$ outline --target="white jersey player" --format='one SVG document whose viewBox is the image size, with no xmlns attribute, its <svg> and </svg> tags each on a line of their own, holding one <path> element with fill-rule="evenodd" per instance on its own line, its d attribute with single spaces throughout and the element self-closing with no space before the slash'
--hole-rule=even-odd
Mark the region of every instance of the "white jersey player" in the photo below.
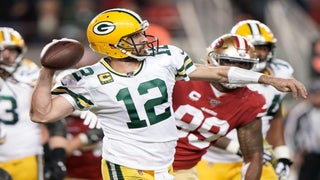
<svg viewBox="0 0 320 180">
<path fill-rule="evenodd" d="M 29 64 L 33 62 L 27 60 L 23 60 L 15 73 L 13 78 L 8 78 L 4 83 L 1 88 L 0 95 L 0 110 L 1 130 L 4 135 L 5 140 L 0 146 L 0 162 L 5 162 L 29 156 L 36 154 L 42 154 L 41 135 L 40 125 L 32 122 L 29 117 L 29 113 L 31 98 L 31 94 L 33 90 L 31 83 L 35 82 L 21 82 L 16 79 L 24 79 L 26 80 L 28 76 L 31 81 L 36 79 L 38 75 L 38 69 L 35 64 Z M 25 73 L 29 73 L 29 75 L 23 74 Z"/>
<path fill-rule="evenodd" d="M 42 133 L 40 124 L 33 123 L 30 119 L 29 113 L 31 101 L 31 96 L 35 82 L 39 74 L 39 69 L 37 65 L 28 59 L 23 58 L 23 54 L 25 49 L 25 45 L 23 40 L 19 33 L 11 28 L 0 27 L 0 76 L 1 81 L 0 90 L 0 132 L 1 137 L 0 152 L 0 167 L 6 170 L 11 175 L 12 179 L 43 179 L 43 173 L 41 157 L 42 153 Z"/>
<path fill-rule="evenodd" d="M 176 78 L 188 79 L 188 74 L 194 67 L 188 60 L 188 56 L 182 50 L 172 46 L 160 46 L 158 54 L 153 57 L 148 57 L 144 60 L 139 69 L 131 74 L 123 74 L 115 72 L 108 63 L 108 59 L 104 58 L 97 63 L 89 67 L 85 67 L 65 77 L 61 81 L 64 87 L 59 87 L 52 91 L 55 94 L 62 94 L 76 109 L 83 110 L 90 109 L 91 112 L 95 113 L 100 121 L 105 136 L 103 141 L 106 145 L 103 150 L 103 158 L 116 164 L 120 164 L 138 169 L 165 169 L 171 165 L 177 138 L 177 134 L 173 114 L 171 107 L 172 91 Z M 149 150 L 147 151 L 142 150 L 141 146 Z M 178 77 L 172 75 L 173 71 Z M 118 82 L 116 86 L 114 82 Z"/>
</svg>

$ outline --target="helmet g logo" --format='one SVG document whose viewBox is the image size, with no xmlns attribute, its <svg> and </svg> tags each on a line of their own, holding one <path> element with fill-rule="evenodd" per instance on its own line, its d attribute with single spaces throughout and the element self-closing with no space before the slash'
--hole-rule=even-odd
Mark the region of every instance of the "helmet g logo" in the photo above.
<svg viewBox="0 0 320 180">
<path fill-rule="evenodd" d="M 115 26 L 113 23 L 109 22 L 101 22 L 97 24 L 93 27 L 93 32 L 96 34 L 101 35 L 105 35 L 111 33 L 113 30 L 114 32 Z"/>
</svg>

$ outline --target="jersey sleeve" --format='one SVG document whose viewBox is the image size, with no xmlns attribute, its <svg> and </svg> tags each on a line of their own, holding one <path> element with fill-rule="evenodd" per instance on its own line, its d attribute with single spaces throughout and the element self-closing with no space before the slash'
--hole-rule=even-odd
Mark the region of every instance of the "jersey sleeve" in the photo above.
<svg viewBox="0 0 320 180">
<path fill-rule="evenodd" d="M 176 77 L 177 80 L 190 80 L 188 76 L 189 74 L 195 70 L 195 66 L 192 60 L 188 55 L 186 52 L 179 48 L 171 45 L 169 48 L 172 54 L 173 60 L 172 62 L 174 67 L 175 67 L 177 72 Z"/>
<path fill-rule="evenodd" d="M 68 74 L 61 79 L 55 86 L 52 91 L 53 96 L 54 95 L 60 95 L 67 99 L 73 106 L 75 109 L 80 110 L 87 110 L 91 108 L 94 104 L 92 100 L 91 95 L 87 89 L 83 87 L 85 87 L 83 83 L 86 82 L 81 80 L 79 81 L 74 77 L 73 73 L 69 74 Z"/>
</svg>

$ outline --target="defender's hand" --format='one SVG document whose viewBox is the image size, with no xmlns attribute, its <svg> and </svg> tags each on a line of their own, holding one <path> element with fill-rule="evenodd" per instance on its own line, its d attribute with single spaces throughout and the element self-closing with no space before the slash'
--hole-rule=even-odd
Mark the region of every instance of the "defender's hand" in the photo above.
<svg viewBox="0 0 320 180">
<path fill-rule="evenodd" d="M 89 129 L 88 131 L 84 133 L 80 133 L 78 136 L 83 144 L 86 145 L 91 145 L 96 143 L 102 140 L 104 135 L 102 129 Z"/>
<path fill-rule="evenodd" d="M 307 92 L 306 88 L 302 83 L 297 80 L 293 78 L 287 78 L 289 79 L 282 78 L 278 78 L 276 77 L 263 75 L 263 76 L 260 77 L 259 82 L 262 83 L 268 84 L 273 86 L 278 90 L 284 92 L 292 92 L 294 98 L 295 98 L 296 100 L 299 95 L 304 98 L 307 98 L 308 93 Z"/>
</svg>

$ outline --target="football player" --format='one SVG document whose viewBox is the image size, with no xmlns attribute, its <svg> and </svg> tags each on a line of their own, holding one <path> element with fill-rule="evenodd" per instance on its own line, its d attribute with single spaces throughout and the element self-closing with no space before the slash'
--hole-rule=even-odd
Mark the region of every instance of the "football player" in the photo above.
<svg viewBox="0 0 320 180">
<path fill-rule="evenodd" d="M 243 179 L 259 179 L 260 177 L 262 162 L 262 147 L 261 122 L 260 117 L 266 113 L 264 97 L 255 91 L 251 90 L 243 84 L 235 84 L 211 82 L 191 81 L 187 82 L 176 82 L 173 93 L 173 103 L 179 136 L 173 166 L 176 180 L 192 179 L 194 180 L 198 179 L 195 168 L 196 164 L 201 160 L 201 157 L 206 151 L 219 137 L 224 136 L 233 129 L 237 129 L 241 149 L 244 157 L 243 174 Z M 235 35 L 227 34 L 216 39 L 208 48 L 207 62 L 209 66 L 233 66 L 251 70 L 258 61 L 255 57 L 253 45 L 243 37 Z M 211 179 L 215 179 L 214 175 Z"/>
<path fill-rule="evenodd" d="M 171 45 L 158 46 L 158 41 L 155 36 L 144 34 L 149 25 L 146 20 L 142 20 L 139 15 L 128 9 L 115 8 L 103 11 L 91 20 L 87 29 L 87 35 L 90 46 L 94 51 L 105 56 L 96 64 L 84 67 L 64 77 L 60 86 L 53 90 L 55 97 L 51 96 L 51 82 L 56 71 L 45 67 L 41 69 L 38 83 L 33 94 L 30 115 L 33 121 L 42 123 L 56 121 L 69 115 L 76 109 L 81 110 L 89 110 L 97 115 L 104 133 L 102 159 L 102 174 L 104 179 L 125 179 L 129 178 L 158 179 L 173 179 L 171 165 L 174 155 L 177 137 L 174 115 L 172 108 L 172 91 L 176 80 L 187 80 L 191 79 L 238 83 L 264 83 L 271 84 L 280 90 L 287 91 L 292 91 L 295 98 L 299 94 L 306 98 L 307 92 L 303 84 L 294 79 L 280 79 L 254 72 L 248 71 L 249 76 L 239 76 L 244 69 L 233 67 L 212 67 L 195 65 L 186 53 L 179 48 Z"/>
<path fill-rule="evenodd" d="M 67 174 L 67 178 L 76 179 L 102 180 L 102 176 L 100 172 L 101 168 L 100 161 L 101 163 L 102 147 L 102 143 L 103 133 L 101 129 L 95 128 L 90 129 L 87 125 L 83 124 L 83 119 L 79 116 L 74 114 L 66 118 L 67 138 L 70 144 L 74 144 L 73 140 L 74 141 L 79 138 L 81 142 L 81 147 L 74 150 L 67 156 L 66 160 Z"/>
<path fill-rule="evenodd" d="M 281 103 L 287 92 L 280 92 L 271 86 L 267 85 L 254 84 L 250 84 L 249 88 L 259 91 L 266 99 L 268 110 L 266 115 L 262 117 L 262 128 L 263 138 L 265 139 L 264 146 L 265 150 L 264 159 L 269 161 L 264 162 L 263 170 L 261 179 L 279 179 L 284 180 L 289 178 L 291 162 L 290 157 L 290 152 L 284 141 L 284 120 Z M 258 60 L 259 58 L 259 62 L 255 67 L 255 71 L 270 75 L 277 77 L 287 78 L 292 77 L 294 71 L 291 65 L 285 61 L 274 57 L 274 52 L 277 39 L 274 36 L 274 35 L 268 26 L 256 20 L 245 20 L 239 22 L 232 28 L 231 33 L 241 35 L 247 38 L 255 47 Z M 198 170 L 200 179 L 214 177 L 217 179 L 239 179 L 242 159 L 240 156 L 230 154 L 230 152 L 220 150 L 214 147 L 211 147 L 207 154 L 203 156 L 204 161 L 198 164 Z M 229 151 L 231 146 L 233 147 L 232 152 L 237 153 L 239 148 L 236 132 L 232 132 L 226 136 L 234 140 L 229 145 Z M 226 173 L 232 170 L 239 173 Z"/>
<path fill-rule="evenodd" d="M 22 180 L 23 179 L 43 179 L 42 158 L 42 130 L 40 124 L 34 123 L 30 120 L 29 112 L 31 99 L 31 94 L 39 73 L 39 69 L 37 65 L 30 60 L 25 58 L 26 46 L 23 37 L 14 29 L 7 27 L 0 27 L 0 78 L 2 82 L 0 90 L 0 122 L 1 126 L 0 163 L 0 167 L 7 171 L 11 175 L 12 179 Z"/>
</svg>

